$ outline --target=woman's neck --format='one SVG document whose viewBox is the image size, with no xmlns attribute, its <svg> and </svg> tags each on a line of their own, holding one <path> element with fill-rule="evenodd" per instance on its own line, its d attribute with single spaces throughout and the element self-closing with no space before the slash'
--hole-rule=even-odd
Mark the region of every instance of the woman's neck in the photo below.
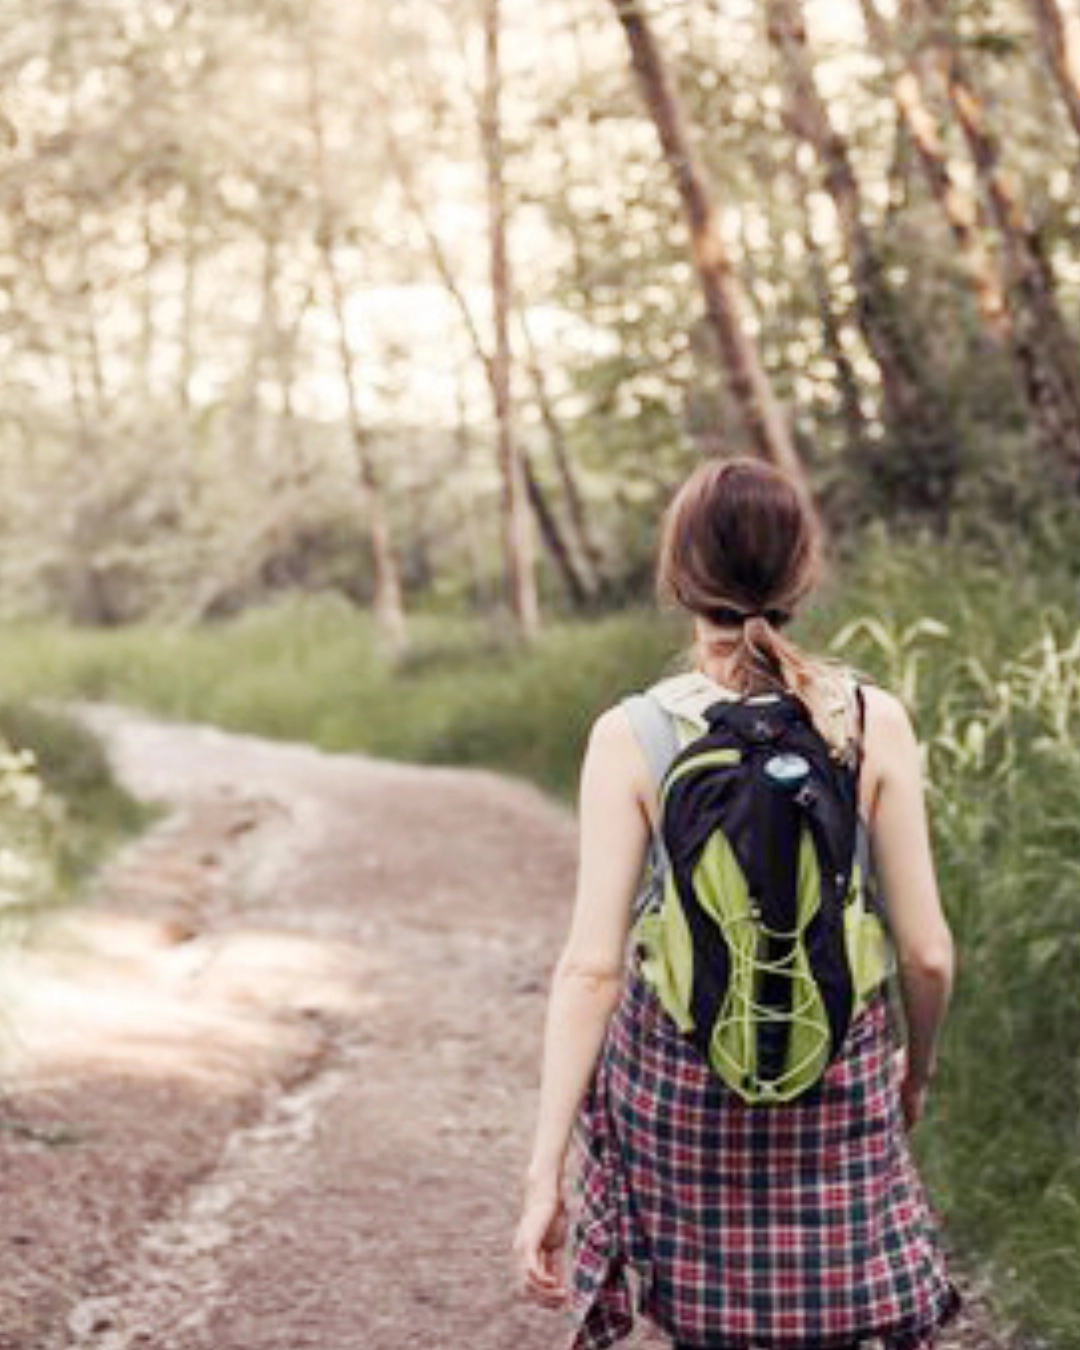
<svg viewBox="0 0 1080 1350">
<path fill-rule="evenodd" d="M 700 656 L 695 659 L 694 670 L 705 676 L 720 687 L 734 692 L 738 692 L 730 667 L 725 663 L 714 660 L 703 661 Z"/>
<path fill-rule="evenodd" d="M 740 689 L 735 676 L 735 645 L 729 640 L 716 641 L 720 631 L 703 618 L 695 618 L 692 650 L 694 669 L 725 689 L 737 693 Z"/>
</svg>

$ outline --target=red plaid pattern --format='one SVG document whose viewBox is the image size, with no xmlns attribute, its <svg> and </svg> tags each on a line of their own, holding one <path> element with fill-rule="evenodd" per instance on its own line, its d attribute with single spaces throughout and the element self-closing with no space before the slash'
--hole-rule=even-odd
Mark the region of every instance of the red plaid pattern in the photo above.
<svg viewBox="0 0 1080 1350">
<path fill-rule="evenodd" d="M 801 1350 L 848 1347 L 865 1338 L 881 1337 L 890 1350 L 929 1350 L 937 1328 L 957 1314 L 962 1299 L 946 1270 L 936 1231 L 936 1219 L 917 1173 L 900 1111 L 893 1050 L 898 1044 L 883 991 L 851 1025 L 844 1051 L 810 1095 L 782 1106 L 748 1106 L 719 1079 L 676 1027 L 632 965 L 579 1117 L 576 1137 L 581 1150 L 571 1237 L 571 1350 L 600 1350 L 631 1333 L 636 1312 L 630 1277 L 638 1282 L 636 1309 L 680 1343 L 720 1350 Z"/>
</svg>

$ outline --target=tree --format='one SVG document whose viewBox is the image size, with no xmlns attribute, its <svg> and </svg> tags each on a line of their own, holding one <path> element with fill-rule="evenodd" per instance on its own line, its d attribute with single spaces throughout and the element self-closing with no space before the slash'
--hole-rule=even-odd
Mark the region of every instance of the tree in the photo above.
<svg viewBox="0 0 1080 1350">
<path fill-rule="evenodd" d="M 392 651 L 400 651 L 407 641 L 407 629 L 400 578 L 383 497 L 383 489 L 371 439 L 360 408 L 356 364 L 347 324 L 345 288 L 336 253 L 336 224 L 330 201 L 319 67 L 314 28 L 314 0 L 309 0 L 305 33 L 305 55 L 314 180 L 318 203 L 317 244 L 323 261 L 336 328 L 342 383 L 346 399 L 349 428 L 355 451 L 365 507 L 375 577 L 374 612 L 378 630 Z"/>
<path fill-rule="evenodd" d="M 510 318 L 512 309 L 511 276 L 507 242 L 507 217 L 502 127 L 501 0 L 483 0 L 485 75 L 480 131 L 486 171 L 494 348 L 491 359 L 491 381 L 495 405 L 499 461 L 503 484 L 503 545 L 510 605 L 524 636 L 533 637 L 539 628 L 539 612 L 531 522 L 527 508 L 528 484 L 523 454 L 515 433 L 513 417 Z"/>
<path fill-rule="evenodd" d="M 1046 60 L 1057 84 L 1078 139 L 1080 139 L 1080 52 L 1077 41 L 1068 27 L 1059 0 L 1028 0 Z"/>
<path fill-rule="evenodd" d="M 914 470 L 907 490 L 913 504 L 943 516 L 947 511 L 959 469 L 960 440 L 946 405 L 923 366 L 905 323 L 901 303 L 888 278 L 885 263 L 866 222 L 862 193 L 845 137 L 834 127 L 826 104 L 817 87 L 800 0 L 766 0 L 768 35 L 781 60 L 790 126 L 794 134 L 811 147 L 821 167 L 825 187 L 833 199 L 856 294 L 856 315 L 869 351 L 879 371 L 887 423 L 910 450 Z"/>
<path fill-rule="evenodd" d="M 1003 284 L 995 259 L 989 254 L 981 235 L 978 204 L 961 184 L 944 145 L 936 117 L 928 101 L 918 57 L 898 61 L 895 52 L 895 40 L 879 10 L 877 0 L 859 0 L 869 42 L 888 72 L 898 112 L 915 148 L 929 191 L 944 215 L 956 243 L 988 331 L 993 341 L 1002 342 L 1008 340 L 1010 324 Z"/>
<path fill-rule="evenodd" d="M 1020 351 L 1028 401 L 1036 411 L 1038 431 L 1048 462 L 1080 490 L 1080 386 L 1076 348 L 1058 304 L 1055 281 L 1038 230 L 1004 168 L 1000 142 L 991 125 L 984 102 L 971 71 L 961 55 L 955 34 L 950 26 L 947 0 L 918 0 L 930 22 L 930 39 L 951 105 L 969 151 L 990 214 L 999 235 L 1016 344 Z"/>
<path fill-rule="evenodd" d="M 811 495 L 803 466 L 758 351 L 743 318 L 745 303 L 740 282 L 731 264 L 719 226 L 713 190 L 704 163 L 695 150 L 673 77 L 644 10 L 645 0 L 611 0 L 628 42 L 633 69 L 682 201 L 694 262 L 729 387 L 740 413 L 746 437 L 756 453 L 785 470 L 809 501 Z"/>
<path fill-rule="evenodd" d="M 437 275 L 460 316 L 473 353 L 481 364 L 491 396 L 496 425 L 501 427 L 500 416 L 506 413 L 495 354 L 488 350 L 473 306 L 455 271 L 447 250 L 433 222 L 423 194 L 419 189 L 393 126 L 393 111 L 389 100 L 376 84 L 372 91 L 384 115 L 387 156 L 409 210 L 418 226 Z M 533 509 L 541 535 L 574 606 L 580 609 L 597 591 L 591 577 L 584 578 L 532 464 L 528 449 L 518 441 L 511 417 L 510 442 L 522 461 L 528 502 Z M 542 374 L 526 334 L 529 357 L 529 370 L 571 510 L 571 521 L 581 537 L 582 507 L 561 434 L 547 398 Z M 506 563 L 509 532 L 504 529 L 504 569 L 509 595 L 513 597 L 512 570 Z M 505 483 L 506 459 L 500 451 L 500 472 Z M 503 509 L 505 513 L 507 499 L 504 494 Z"/>
</svg>

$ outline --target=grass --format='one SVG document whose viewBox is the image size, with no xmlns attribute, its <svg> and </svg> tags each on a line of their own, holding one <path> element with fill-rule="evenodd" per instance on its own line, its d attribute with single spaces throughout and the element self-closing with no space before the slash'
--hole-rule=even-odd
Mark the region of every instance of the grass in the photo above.
<svg viewBox="0 0 1080 1350">
<path fill-rule="evenodd" d="M 791 632 L 811 649 L 838 643 L 861 668 L 906 697 L 926 752 L 931 823 L 941 891 L 959 946 L 958 980 L 927 1121 L 914 1136 L 916 1153 L 952 1235 L 991 1269 L 999 1307 L 1056 1346 L 1080 1346 L 1080 1020 L 1076 1003 L 1080 982 L 1080 660 L 1075 603 L 1080 569 L 1080 527 L 1065 510 L 1005 533 L 984 522 L 964 537 L 895 539 L 882 527 L 868 533 L 837 584 L 824 589 Z M 10 631 L 0 654 L 0 686 L 17 701 L 39 694 L 125 700 L 172 716 L 407 760 L 485 765 L 527 777 L 571 803 L 588 726 L 600 709 L 661 674 L 685 638 L 685 628 L 644 608 L 580 622 L 552 621 L 539 644 L 525 651 L 495 622 L 416 615 L 408 658 L 396 663 L 380 655 L 369 620 L 341 602 L 306 600 L 252 613 L 220 626 L 189 630 L 147 626 L 107 634 L 29 625 Z"/>
<path fill-rule="evenodd" d="M 142 829 L 156 814 L 153 809 L 131 797 L 116 781 L 101 744 L 94 735 L 64 713 L 46 710 L 29 703 L 11 701 L 0 704 L 0 735 L 11 745 L 32 750 L 41 782 L 53 798 L 63 803 L 62 825 L 54 833 L 54 860 L 62 897 L 73 893 L 118 841 Z"/>
<path fill-rule="evenodd" d="M 120 841 L 144 828 L 158 812 L 134 799 L 117 784 L 99 741 L 70 717 L 10 698 L 0 704 L 0 742 L 5 756 L 0 795 L 0 856 L 3 862 L 3 883 L 0 887 L 0 952 L 18 951 L 50 909 L 73 902 L 81 893 L 85 881 Z M 0 1049 L 10 1034 L 0 985 Z M 14 777 L 7 765 L 16 756 L 22 765 L 25 750 L 33 753 L 32 767 L 20 767 Z M 0 1128 L 11 1124 L 0 1119 Z M 20 788 L 12 793 L 15 780 Z"/>
<path fill-rule="evenodd" d="M 0 686 L 19 699 L 45 692 L 56 698 L 119 699 L 180 719 L 197 719 L 272 737 L 308 740 L 328 750 L 354 749 L 388 757 L 435 763 L 487 764 L 526 776 L 567 799 L 571 796 L 589 722 L 607 701 L 647 680 L 675 643 L 674 627 L 639 613 L 616 614 L 581 624 L 553 623 L 536 649 L 524 653 L 505 630 L 492 623 L 419 615 L 413 619 L 413 644 L 405 660 L 394 663 L 381 655 L 369 617 L 331 599 L 283 603 L 219 626 L 191 630 L 147 625 L 111 633 L 27 624 L 11 629 L 0 657 Z"/>
</svg>

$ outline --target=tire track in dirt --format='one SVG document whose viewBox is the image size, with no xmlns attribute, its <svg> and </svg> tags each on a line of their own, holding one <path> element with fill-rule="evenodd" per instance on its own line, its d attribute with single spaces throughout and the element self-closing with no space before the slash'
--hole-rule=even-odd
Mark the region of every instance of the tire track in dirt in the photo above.
<svg viewBox="0 0 1080 1350">
<path fill-rule="evenodd" d="M 10 1107 L 32 1121 L 74 1122 L 83 1140 L 61 1150 L 14 1133 L 0 1141 L 0 1181 L 17 1204 L 0 1217 L 0 1242 L 22 1262 L 0 1297 L 0 1350 L 528 1350 L 554 1350 L 566 1337 L 560 1317 L 523 1304 L 510 1284 L 509 1247 L 532 1120 L 547 977 L 569 914 L 576 842 L 572 815 L 527 784 L 486 772 L 402 765 L 152 720 L 117 708 L 89 707 L 82 714 L 106 739 L 121 777 L 138 795 L 170 803 L 173 816 L 118 860 L 77 922 L 80 954 L 56 973 L 55 934 L 27 956 L 28 991 L 22 1007 L 22 1064 L 11 1073 Z M 80 1024 L 94 1036 L 57 1036 L 49 1001 L 35 1003 L 34 988 L 99 991 Z M 976 1297 L 969 1316 L 942 1347 L 996 1346 Z M 116 947 L 129 942 L 123 994 L 117 994 Z M 662 1345 L 643 1326 L 626 1346 Z"/>
</svg>

